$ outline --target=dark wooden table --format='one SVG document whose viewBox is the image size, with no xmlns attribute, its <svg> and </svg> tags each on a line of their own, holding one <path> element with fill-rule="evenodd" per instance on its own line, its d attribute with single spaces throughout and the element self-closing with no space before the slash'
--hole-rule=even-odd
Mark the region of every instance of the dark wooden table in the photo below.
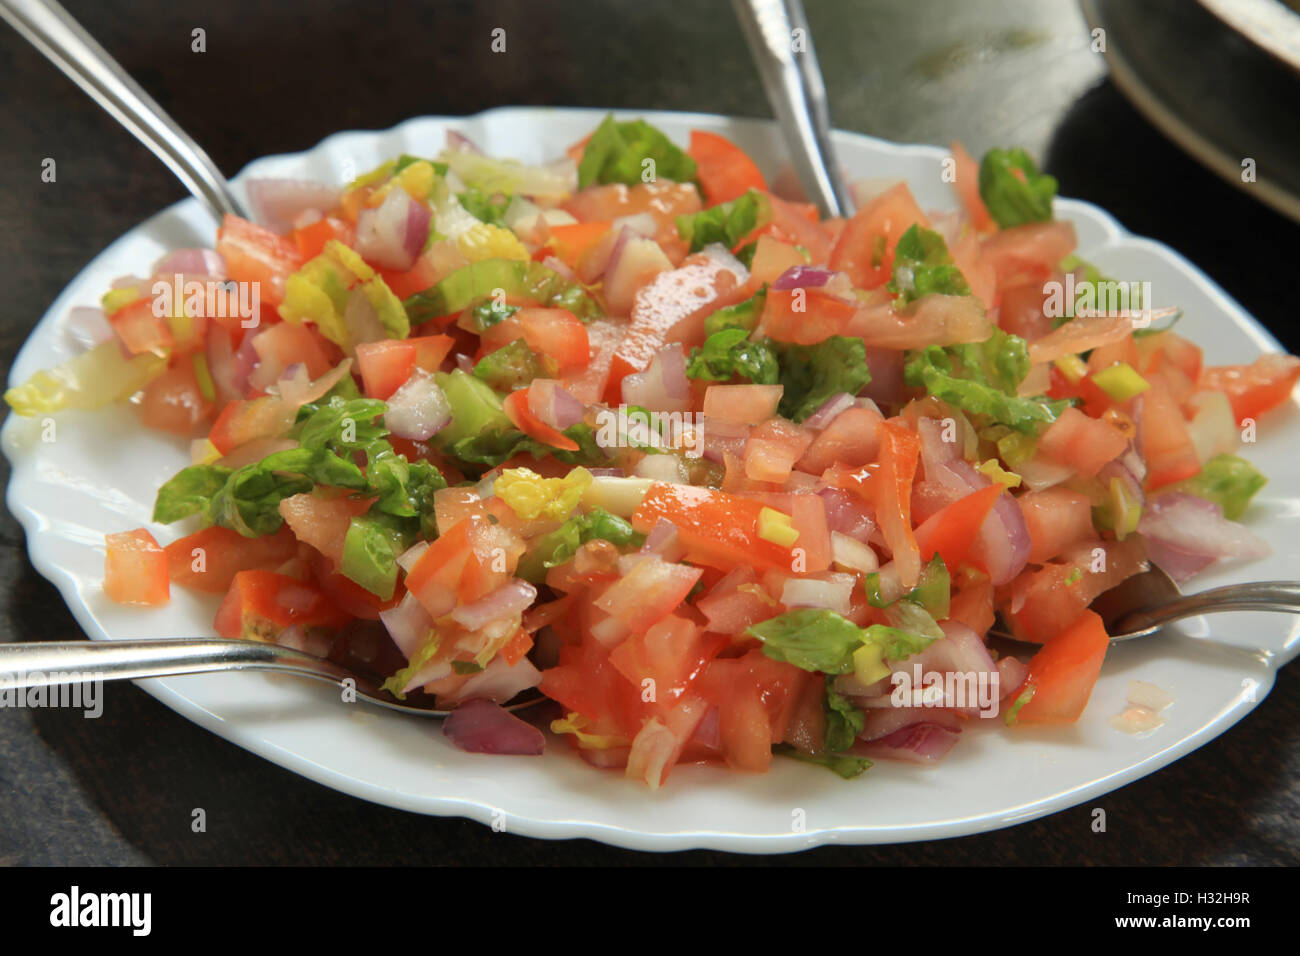
<svg viewBox="0 0 1300 956">
<path fill-rule="evenodd" d="M 1293 667 L 1282 671 L 1272 694 L 1237 727 L 1174 765 L 1097 801 L 1012 829 L 968 838 L 891 847 L 827 848 L 768 861 L 703 851 L 656 857 L 579 841 L 555 843 L 504 835 L 465 821 L 421 817 L 363 803 L 301 779 L 197 728 L 130 685 L 106 685 L 104 716 L 89 721 L 70 711 L 0 711 L 0 864 L 771 863 L 1280 864 L 1300 861 L 1300 682 Z M 65 4 L 230 173 L 262 154 L 302 150 L 338 129 L 384 128 L 416 114 L 466 114 L 503 103 L 677 109 L 761 116 L 768 110 L 727 3 L 677 0 L 521 0 L 503 3 L 239 2 L 134 0 L 130 5 L 68 0 Z M 992 145 L 1026 145 L 1061 181 L 1062 193 L 1098 202 L 1134 231 L 1165 240 L 1207 271 L 1295 351 L 1294 264 L 1300 230 L 1212 176 L 1153 132 L 1106 81 L 1104 61 L 1087 48 L 1084 23 L 1069 0 L 859 2 L 807 1 L 837 125 L 897 140 L 942 143 L 960 137 L 975 154 Z M 65 284 L 107 243 L 185 193 L 161 165 L 12 32 L 0 27 L 0 290 L 0 358 L 6 369 L 30 328 Z M 81 634 L 56 591 L 32 569 L 18 523 L 0 512 L 0 640 L 71 639 Z M 1107 833 L 1091 832 L 1093 806 L 1107 809 Z M 490 53 L 491 30 L 506 29 L 507 52 Z M 189 829 L 194 807 L 207 810 L 207 834 Z M 57 160 L 57 182 L 41 182 L 46 157 Z M 206 31 L 206 53 L 191 50 L 196 28 Z"/>
</svg>

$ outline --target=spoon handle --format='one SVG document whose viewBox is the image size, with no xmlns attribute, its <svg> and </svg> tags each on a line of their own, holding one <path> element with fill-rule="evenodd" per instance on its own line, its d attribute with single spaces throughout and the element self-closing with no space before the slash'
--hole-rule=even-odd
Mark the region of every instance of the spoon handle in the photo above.
<svg viewBox="0 0 1300 956">
<path fill-rule="evenodd" d="M 331 662 L 288 647 L 252 641 L 196 638 L 110 641 L 79 641 L 0 644 L 0 688 L 38 687 L 99 680 L 137 679 L 234 670 L 255 670 L 288 672 L 337 683 L 353 674 Z"/>
<path fill-rule="evenodd" d="M 0 16 L 153 152 L 219 220 L 227 213 L 244 216 L 242 208 L 219 169 L 201 148 L 55 0 L 0 0 Z"/>
<path fill-rule="evenodd" d="M 1222 611 L 1258 610 L 1300 613 L 1300 582 L 1282 581 L 1268 581 L 1222 586 L 1182 597 L 1148 610 L 1140 610 L 1124 615 L 1116 624 L 1116 630 L 1124 632 L 1141 630 L 1158 626 L 1191 616 Z"/>
<path fill-rule="evenodd" d="M 784 133 L 800 179 L 825 216 L 847 216 L 853 213 L 853 203 L 834 158 L 825 85 L 816 57 L 801 0 L 733 0 L 734 7 L 763 82 L 766 93 Z"/>
</svg>

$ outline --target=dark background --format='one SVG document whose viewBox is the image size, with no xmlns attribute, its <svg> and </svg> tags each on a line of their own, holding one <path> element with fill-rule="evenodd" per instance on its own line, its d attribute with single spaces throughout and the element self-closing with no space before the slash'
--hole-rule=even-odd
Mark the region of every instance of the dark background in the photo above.
<svg viewBox="0 0 1300 956">
<path fill-rule="evenodd" d="M 0 711 L 0 864 L 780 863 L 1296 864 L 1300 832 L 1300 683 L 1291 667 L 1280 672 L 1275 690 L 1232 731 L 1164 770 L 1094 802 L 1007 830 L 968 838 L 889 847 L 833 847 L 767 860 L 701 851 L 656 857 L 579 841 L 554 843 L 495 833 L 467 821 L 421 817 L 367 804 L 294 776 L 182 720 L 132 685 L 106 684 L 104 717 L 88 722 L 72 711 Z M 420 114 L 464 114 L 504 104 L 537 104 L 687 110 L 762 117 L 770 114 L 729 5 L 719 0 L 582 0 L 481 3 L 267 2 L 66 2 L 66 6 L 231 175 L 259 155 L 304 150 L 339 129 L 381 129 Z M 1104 58 L 1088 50 L 1086 25 L 1070 0 L 806 1 L 836 125 L 900 141 L 945 143 L 960 138 L 975 156 L 992 145 L 1025 145 L 1060 179 L 1062 194 L 1098 202 L 1134 232 L 1164 240 L 1205 270 L 1295 351 L 1292 286 L 1300 229 L 1212 176 L 1153 131 L 1106 79 Z M 152 156 L 11 30 L 0 25 L 0 290 L 0 361 L 6 371 L 29 329 L 76 273 L 110 241 L 186 193 Z M 58 594 L 31 568 L 18 522 L 0 511 L 0 640 L 72 639 L 82 635 Z M 190 832 L 190 810 L 207 809 L 208 833 Z M 1091 832 L 1092 806 L 1107 810 L 1108 832 Z M 495 27 L 507 30 L 507 53 L 488 51 Z M 57 183 L 40 182 L 45 157 L 57 159 Z M 191 52 L 191 30 L 206 30 L 207 52 Z"/>
</svg>

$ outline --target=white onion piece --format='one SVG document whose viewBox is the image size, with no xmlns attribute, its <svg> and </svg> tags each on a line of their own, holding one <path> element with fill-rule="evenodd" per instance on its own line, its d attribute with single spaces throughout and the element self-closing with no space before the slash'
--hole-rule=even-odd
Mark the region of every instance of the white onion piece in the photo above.
<svg viewBox="0 0 1300 956">
<path fill-rule="evenodd" d="M 198 276 L 206 276 L 215 280 L 224 280 L 227 276 L 226 262 L 223 256 L 211 249 L 193 248 L 177 250 L 168 253 L 158 260 L 153 269 L 153 275 L 169 278 L 175 274 Z"/>
<path fill-rule="evenodd" d="M 387 268 L 401 270 L 411 269 L 428 236 L 428 228 L 432 214 L 428 207 L 414 200 L 403 188 L 392 188 L 378 208 L 363 210 L 358 217 L 356 233 L 356 250 L 368 261 Z"/>
<path fill-rule="evenodd" d="M 429 542 L 425 541 L 419 541 L 401 554 L 396 560 L 399 566 L 406 572 L 410 572 L 429 546 Z"/>
<path fill-rule="evenodd" d="M 834 566 L 864 573 L 871 573 L 879 569 L 879 559 L 872 547 L 863 541 L 860 541 L 838 531 L 831 531 L 831 559 Z"/>
<path fill-rule="evenodd" d="M 396 606 L 380 611 L 379 616 L 382 623 L 403 655 L 409 660 L 426 644 L 435 622 L 412 592 L 407 592 Z M 428 542 L 420 542 L 426 546 Z"/>
<path fill-rule="evenodd" d="M 536 599 L 537 589 L 531 583 L 518 579 L 512 579 L 473 603 L 460 605 L 451 612 L 451 618 L 470 631 L 478 631 L 493 622 L 512 619 L 521 615 Z"/>
<path fill-rule="evenodd" d="M 684 483 L 686 479 L 685 469 L 677 455 L 666 453 L 661 454 L 647 454 L 633 467 L 633 474 L 637 477 L 648 478 L 659 482 Z"/>
<path fill-rule="evenodd" d="M 261 178 L 247 181 L 247 189 L 255 220 L 281 233 L 289 231 L 295 219 L 302 213 L 309 210 L 323 214 L 337 206 L 341 191 L 335 187 L 308 180 L 278 178 Z"/>
<path fill-rule="evenodd" d="M 659 350 L 644 371 L 625 376 L 622 385 L 623 401 L 628 404 L 640 405 L 651 411 L 678 412 L 689 410 L 691 403 L 689 381 L 686 375 L 685 355 L 679 345 L 670 345 Z"/>
<path fill-rule="evenodd" d="M 1021 477 L 1026 487 L 1031 491 L 1039 491 L 1056 486 L 1070 479 L 1074 474 L 1073 467 L 1055 462 L 1041 455 L 1037 456 L 1016 466 L 1015 470 Z"/>
<path fill-rule="evenodd" d="M 291 380 L 281 379 L 279 383 L 280 396 L 296 408 L 304 404 L 316 401 L 336 385 L 351 369 L 353 359 L 344 359 L 340 364 L 314 381 L 308 380 L 305 367 L 301 365 L 295 366 L 300 374 Z"/>
<path fill-rule="evenodd" d="M 411 377 L 389 398 L 384 416 L 385 424 L 394 436 L 412 440 L 427 440 L 448 424 L 452 417 L 451 405 L 443 391 L 437 384 L 432 374 L 421 368 L 416 368 Z"/>
<path fill-rule="evenodd" d="M 781 603 L 790 608 L 801 607 L 825 608 L 842 615 L 849 613 L 853 587 L 857 580 L 854 575 L 831 572 L 826 576 L 827 580 L 792 577 L 786 580 L 781 597 Z"/>
<path fill-rule="evenodd" d="M 114 331 L 102 309 L 97 307 L 79 306 L 70 310 L 62 326 L 64 335 L 78 350 L 86 350 L 114 338 Z"/>
<path fill-rule="evenodd" d="M 646 238 L 655 238 L 658 231 L 658 224 L 653 215 L 647 212 L 634 214 L 615 218 L 612 222 L 612 228 L 617 229 L 625 228 L 637 235 Z"/>
<path fill-rule="evenodd" d="M 711 243 L 702 248 L 701 253 L 732 272 L 736 277 L 739 284 L 743 284 L 749 280 L 749 269 L 725 247 L 722 243 Z"/>
</svg>

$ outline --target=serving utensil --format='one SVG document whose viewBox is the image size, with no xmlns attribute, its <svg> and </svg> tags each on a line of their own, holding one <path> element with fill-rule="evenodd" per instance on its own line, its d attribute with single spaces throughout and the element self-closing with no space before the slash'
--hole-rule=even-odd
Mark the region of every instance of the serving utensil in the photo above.
<svg viewBox="0 0 1300 956">
<path fill-rule="evenodd" d="M 253 641 L 196 638 L 138 640 L 45 642 L 0 644 L 0 689 L 51 686 L 99 680 L 135 679 L 205 673 L 254 670 L 293 674 L 355 690 L 356 700 L 423 717 L 445 717 L 451 712 L 434 708 L 431 697 L 428 703 L 398 700 L 369 677 L 322 658 L 289 647 Z M 539 693 L 506 705 L 507 710 L 518 711 L 546 700 Z"/>
<path fill-rule="evenodd" d="M 210 211 L 219 222 L 226 213 L 248 218 L 223 175 L 210 157 L 55 0 L 0 0 L 0 16 L 153 152 Z"/>
<path fill-rule="evenodd" d="M 854 210 L 854 202 L 840 171 L 831 141 L 826 91 L 801 0 L 733 0 L 733 5 L 802 184 L 825 217 L 850 216 Z"/>
<path fill-rule="evenodd" d="M 1187 617 L 1216 612 L 1249 610 L 1300 613 L 1300 581 L 1273 581 L 1228 585 L 1184 596 L 1177 585 L 1164 571 L 1153 564 L 1147 570 L 1131 577 L 1100 595 L 1090 606 L 1104 621 L 1111 645 L 1151 636 L 1166 625 Z M 989 635 L 1015 641 L 1020 641 L 1005 627 L 995 627 Z"/>
</svg>

